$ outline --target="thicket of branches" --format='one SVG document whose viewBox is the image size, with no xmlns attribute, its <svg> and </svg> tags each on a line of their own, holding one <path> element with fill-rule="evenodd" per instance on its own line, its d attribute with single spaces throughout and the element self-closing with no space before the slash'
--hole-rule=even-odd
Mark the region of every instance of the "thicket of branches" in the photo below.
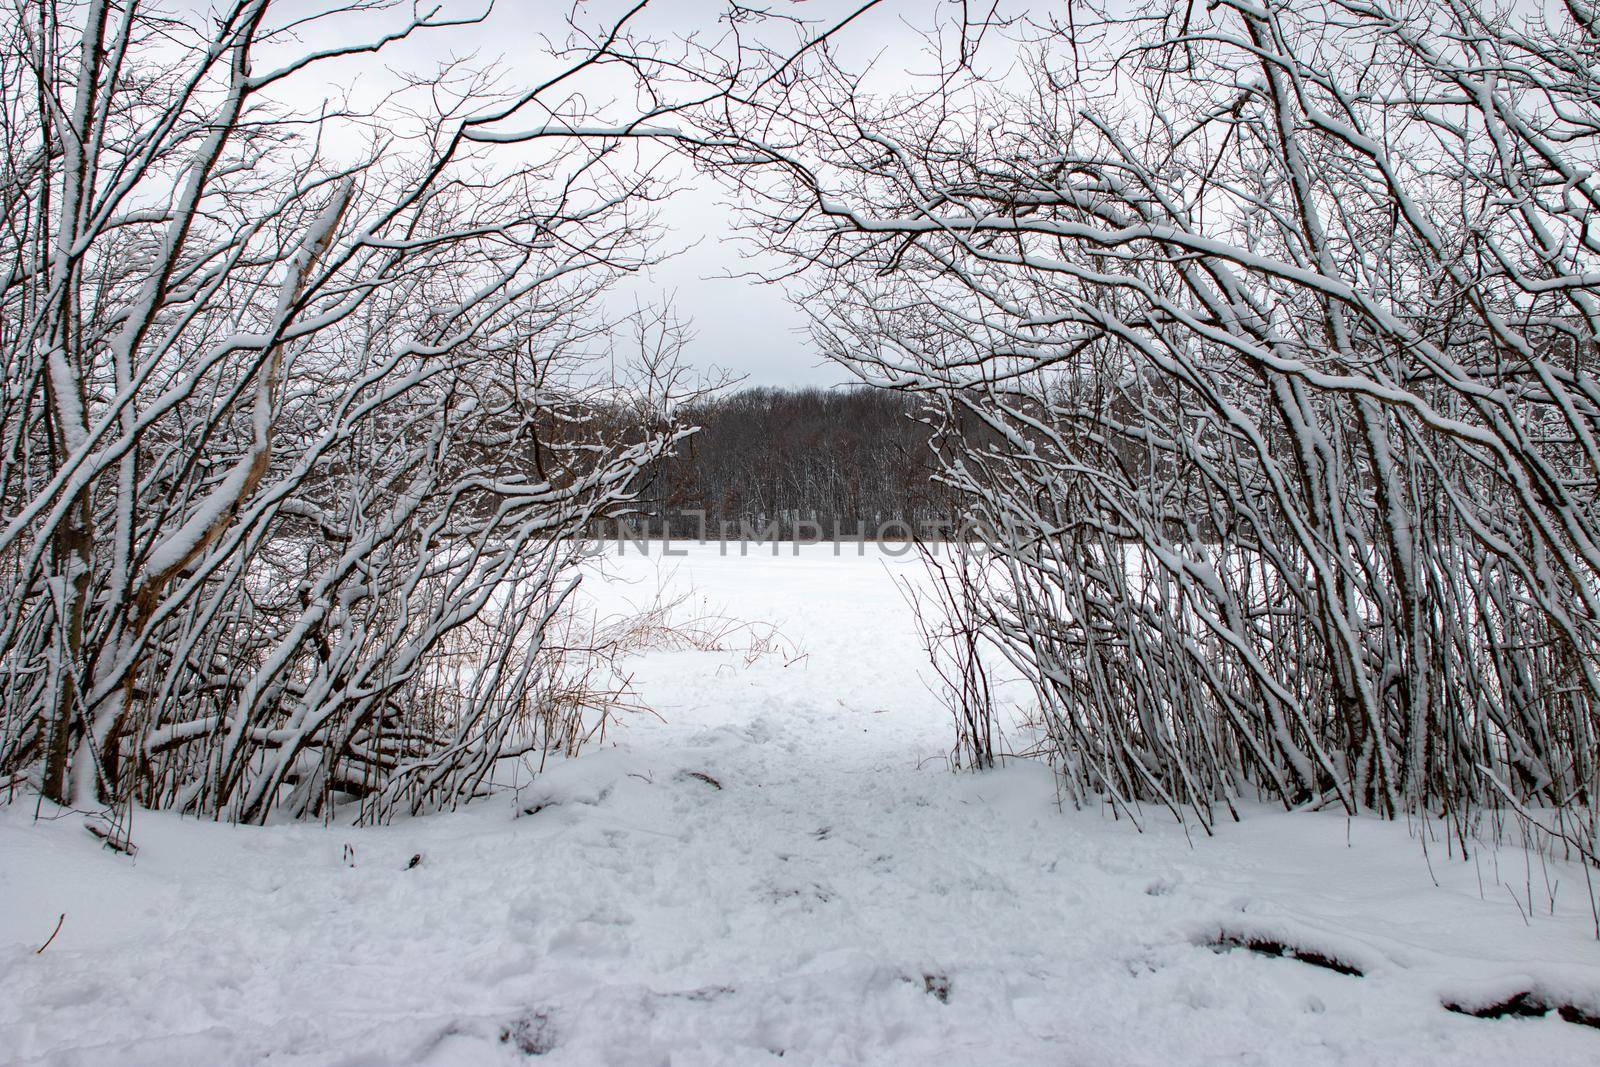
<svg viewBox="0 0 1600 1067">
<path fill-rule="evenodd" d="M 507 92 L 492 71 L 456 64 L 365 105 L 323 98 L 346 58 L 370 56 L 450 21 L 394 2 L 323 5 L 307 10 L 248 0 L 177 18 L 136 0 L 16 0 L 0 11 L 0 772 L 83 810 L 134 802 L 241 820 L 326 814 L 333 800 L 358 798 L 367 814 L 448 804 L 486 789 L 501 759 L 571 741 L 565 687 L 587 668 L 544 641 L 572 586 L 573 532 L 631 498 L 637 475 L 682 433 L 670 411 L 690 395 L 671 366 L 674 334 L 643 318 L 632 326 L 646 363 L 631 383 L 596 374 L 630 333 L 601 314 L 600 291 L 649 257 L 648 209 L 659 188 L 649 163 L 599 123 L 572 84 L 602 65 L 642 71 L 625 33 L 575 39 L 567 54 L 524 57 L 541 79 Z M 319 52 L 299 43 L 312 35 L 341 43 Z M 618 405 L 631 409 L 627 433 L 615 432 Z"/>
<path fill-rule="evenodd" d="M 960 27 L 931 92 L 880 98 L 828 61 L 701 143 L 701 155 L 763 197 L 754 222 L 817 281 L 805 298 L 824 346 L 868 383 L 916 394 L 944 414 L 940 476 L 989 535 L 978 620 L 985 638 L 1033 681 L 1070 791 L 1191 811 L 1206 826 L 1239 794 L 1272 796 L 1286 805 L 1448 815 L 1465 834 L 1484 811 L 1533 814 L 1593 859 L 1600 827 L 1600 380 L 1600 12 L 1586 0 L 1530 15 L 1473 0 L 1395 3 L 1384 0 L 1164 2 L 1119 20 L 1074 3 L 1060 22 Z M 1007 74 L 985 73 L 982 34 L 1023 37 L 1028 59 Z"/>
<path fill-rule="evenodd" d="M 317 812 L 351 795 L 376 812 L 473 796 L 505 755 L 553 742 L 571 720 L 539 711 L 551 668 L 542 643 L 567 594 L 572 534 L 634 498 L 640 475 L 672 450 L 691 402 L 668 358 L 677 337 L 664 318 L 633 325 L 646 369 L 632 388 L 590 375 L 588 356 L 617 341 L 596 300 L 608 280 L 646 259 L 653 141 L 672 138 L 750 194 L 756 230 L 816 282 L 803 298 L 826 352 L 896 398 L 858 402 L 908 412 L 902 444 L 933 449 L 940 492 L 954 493 L 990 550 L 940 584 L 965 643 L 949 661 L 971 759 L 990 755 L 980 638 L 1032 681 L 1069 790 L 1191 812 L 1207 827 L 1237 796 L 1452 818 L 1465 839 L 1485 811 L 1534 818 L 1592 860 L 1600 840 L 1600 12 L 1587 0 L 1529 15 L 1472 0 L 1158 3 L 1117 19 L 1074 3 L 1061 21 L 957 26 L 930 91 L 879 97 L 830 58 L 827 30 L 787 56 L 739 39 L 754 11 L 731 12 L 732 53 L 582 35 L 531 89 L 500 93 L 490 75 L 457 65 L 368 108 L 289 105 L 313 72 L 441 23 L 407 16 L 369 43 L 297 52 L 312 25 L 400 9 L 364 2 L 279 24 L 268 0 L 232 0 L 200 29 L 127 0 L 11 3 L 0 18 L 0 359 L 0 771 L 81 807 L 131 800 L 244 819 Z M 771 468 L 803 470 L 807 485 L 751 487 L 704 465 L 715 507 L 770 522 L 810 496 L 865 513 L 903 470 L 873 441 L 853 451 L 840 426 L 827 463 L 789 463 L 818 439 L 774 431 Z M 600 66 L 618 70 L 643 103 L 618 126 L 600 121 L 572 86 Z M 1021 39 L 1025 62 L 997 74 L 984 68 L 984 37 Z"/>
</svg>

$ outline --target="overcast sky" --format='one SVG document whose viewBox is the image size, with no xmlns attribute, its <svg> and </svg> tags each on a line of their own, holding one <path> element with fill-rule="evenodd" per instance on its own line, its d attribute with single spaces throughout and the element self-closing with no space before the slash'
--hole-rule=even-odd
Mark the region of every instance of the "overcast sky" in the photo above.
<svg viewBox="0 0 1600 1067">
<path fill-rule="evenodd" d="M 630 307 L 638 298 L 653 303 L 670 295 L 679 316 L 691 320 L 694 337 L 685 353 L 686 362 L 706 370 L 717 367 L 742 376 L 752 385 L 830 385 L 848 380 L 846 372 L 820 359 L 806 338 L 804 316 L 789 303 L 783 288 L 728 276 L 774 263 L 748 261 L 749 247 L 730 235 L 731 214 L 724 189 L 686 172 L 681 180 L 685 188 L 661 209 L 669 247 L 693 246 L 619 292 L 616 298 Z M 385 55 L 388 63 L 417 70 L 449 56 L 476 53 L 482 58 L 503 57 L 510 72 L 534 78 L 545 35 L 559 41 L 566 36 L 566 3 L 538 0 L 499 0 L 483 24 L 428 33 Z M 853 67 L 869 62 L 892 77 L 896 69 L 915 68 L 921 40 L 911 27 L 930 25 L 941 7 L 948 12 L 950 0 L 889 0 L 850 26 L 839 47 Z M 716 33 L 721 0 L 653 0 L 635 26 L 652 35 Z M 853 0 L 772 0 L 762 6 L 828 24 L 857 7 Z M 624 8 L 625 0 L 592 0 L 578 9 L 583 24 L 596 27 Z M 446 0 L 446 11 L 471 12 L 473 0 Z"/>
<path fill-rule="evenodd" d="M 732 218 L 725 191 L 696 175 L 685 175 L 685 187 L 664 212 L 672 245 L 695 244 L 640 281 L 637 290 L 656 298 L 670 294 L 679 313 L 691 320 L 694 337 L 684 355 L 689 363 L 702 368 L 717 367 L 741 376 L 751 385 L 831 385 L 851 379 L 844 370 L 820 358 L 807 337 L 805 319 L 781 287 L 729 275 L 776 265 L 768 259 L 750 260 L 752 248 L 729 233 Z M 896 67 L 912 64 L 921 43 L 911 27 L 929 25 L 945 0 L 891 0 L 851 24 L 838 46 L 852 64 L 872 63 L 892 78 Z M 653 0 L 649 25 L 680 32 L 702 31 L 723 7 L 714 0 Z M 803 0 L 799 3 L 774 3 L 771 7 L 828 25 L 857 7 L 855 0 Z"/>
<path fill-rule="evenodd" d="M 808 341 L 804 317 L 789 301 L 783 288 L 732 275 L 779 266 L 775 260 L 748 260 L 752 248 L 732 234 L 733 214 L 726 189 L 684 168 L 678 172 L 682 190 L 660 208 L 660 220 L 667 228 L 663 246 L 685 251 L 616 291 L 619 307 L 670 300 L 679 317 L 689 321 L 693 337 L 683 355 L 692 366 L 726 370 L 754 385 L 831 385 L 851 380 L 845 370 L 822 361 Z M 472 25 L 432 29 L 386 48 L 378 65 L 368 56 L 343 59 L 285 89 L 301 106 L 316 106 L 327 96 L 397 86 L 391 71 L 425 73 L 448 59 L 501 60 L 505 74 L 504 87 L 531 85 L 557 68 L 548 43 L 568 40 L 568 0 L 495 0 L 487 19 Z M 911 72 L 930 74 L 934 66 L 921 33 L 969 8 L 975 16 L 994 0 L 882 0 L 830 42 L 851 69 L 873 68 L 872 84 L 879 89 L 911 83 Z M 629 25 L 635 34 L 662 39 L 693 34 L 715 41 L 724 31 L 719 21 L 726 0 L 652 0 Z M 294 54 L 391 31 L 407 12 L 397 10 L 316 22 L 284 47 Z M 860 0 L 743 0 L 749 6 L 806 20 L 818 29 L 833 25 L 860 6 Z M 637 0 L 584 0 L 577 8 L 577 21 L 590 31 L 608 26 Z M 304 15 L 328 12 L 352 0 L 279 0 L 274 8 L 280 25 Z M 465 17 L 481 12 L 489 0 L 416 0 L 420 9 L 439 2 L 444 14 Z M 199 17 L 213 0 L 175 0 Z M 780 47 L 793 45 L 795 30 L 789 27 L 783 39 L 764 42 Z M 1004 8 L 1023 8 L 1025 0 L 1005 0 Z"/>
</svg>

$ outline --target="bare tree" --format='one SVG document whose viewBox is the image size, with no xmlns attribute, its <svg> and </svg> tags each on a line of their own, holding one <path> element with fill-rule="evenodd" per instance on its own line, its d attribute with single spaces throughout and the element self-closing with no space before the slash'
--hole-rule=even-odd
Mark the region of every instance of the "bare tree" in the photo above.
<svg viewBox="0 0 1600 1067">
<path fill-rule="evenodd" d="M 701 147 L 706 163 L 741 179 L 757 202 L 753 224 L 817 282 L 805 297 L 827 351 L 870 383 L 921 394 L 944 411 L 941 479 L 959 491 L 991 551 L 984 634 L 1033 681 L 1073 792 L 1192 810 L 1209 827 L 1217 805 L 1248 791 L 1295 805 L 1446 814 L 1466 838 L 1483 812 L 1532 816 L 1593 861 L 1600 829 L 1600 580 L 1600 385 L 1600 230 L 1600 21 L 1585 1 L 1530 18 L 1473 0 L 1403 6 L 1362 1 L 1162 4 L 1117 20 L 1074 5 L 1072 22 L 986 27 L 1022 40 L 1029 62 L 1005 75 L 986 75 L 967 25 L 928 92 L 876 97 L 821 50 Z"/>
<path fill-rule="evenodd" d="M 676 333 L 660 334 L 656 377 L 629 391 L 599 372 L 615 329 L 598 298 L 610 280 L 649 261 L 649 207 L 662 189 L 637 132 L 661 97 L 606 123 L 579 89 L 602 67 L 636 78 L 675 68 L 663 47 L 628 40 L 628 18 L 600 35 L 578 35 L 533 86 L 505 91 L 493 71 L 457 63 L 363 107 L 319 98 L 339 64 L 458 21 L 388 1 L 288 11 L 266 0 L 230 0 L 201 22 L 170 17 L 136 0 L 14 0 L 0 16 L 0 357 L 6 362 L 0 419 L 0 772 L 34 775 L 46 797 L 87 810 L 131 800 L 241 820 L 324 812 L 336 797 L 360 797 L 368 814 L 454 802 L 486 789 L 500 759 L 565 739 L 539 705 L 554 668 L 541 643 L 573 585 L 574 531 L 631 498 L 638 474 L 683 434 L 671 412 L 692 393 L 669 368 Z M 656 411 L 623 435 L 599 416 L 624 401 Z M 306 52 L 297 42 L 325 24 L 341 45 Z M 673 73 L 704 100 L 719 88 Z"/>
</svg>

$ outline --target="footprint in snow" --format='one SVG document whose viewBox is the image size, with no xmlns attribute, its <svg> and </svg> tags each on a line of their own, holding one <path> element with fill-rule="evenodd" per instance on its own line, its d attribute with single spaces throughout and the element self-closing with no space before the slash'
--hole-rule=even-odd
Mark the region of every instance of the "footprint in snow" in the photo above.
<svg viewBox="0 0 1600 1067">
<path fill-rule="evenodd" d="M 772 904 L 789 903 L 797 904 L 801 911 L 810 912 L 818 905 L 829 903 L 834 899 L 834 894 L 830 889 L 818 883 L 813 882 L 803 885 L 781 885 L 770 882 L 763 896 Z"/>
<path fill-rule="evenodd" d="M 557 1036 L 548 1014 L 535 1011 L 519 1016 L 502 1027 L 499 1038 L 501 1044 L 510 1046 L 525 1056 L 541 1056 L 555 1049 Z"/>
</svg>

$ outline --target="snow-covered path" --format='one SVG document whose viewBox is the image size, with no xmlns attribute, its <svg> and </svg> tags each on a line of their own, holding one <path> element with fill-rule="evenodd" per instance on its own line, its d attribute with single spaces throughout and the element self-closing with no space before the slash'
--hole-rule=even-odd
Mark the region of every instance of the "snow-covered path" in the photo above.
<svg viewBox="0 0 1600 1067">
<path fill-rule="evenodd" d="M 1504 848 L 1465 865 L 1434 845 L 1433 872 L 1405 826 L 1254 810 L 1216 839 L 1195 841 L 1153 812 L 1144 836 L 1098 812 L 1058 811 L 1048 770 L 1024 763 L 981 776 L 947 774 L 948 723 L 920 681 L 921 656 L 891 572 L 914 573 L 914 563 L 810 549 L 800 558 L 730 557 L 699 546 L 684 560 L 619 559 L 600 600 L 651 599 L 659 579 L 744 618 L 771 618 L 807 655 L 798 662 L 711 652 L 655 652 L 638 660 L 635 686 L 665 720 L 635 719 L 600 748 L 553 768 L 514 798 L 375 829 L 286 826 L 242 830 L 141 813 L 136 863 L 103 851 L 71 820 L 36 825 L 20 807 L 0 812 L 0 1063 L 560 1064 L 1036 1064 L 1600 1062 L 1600 1032 L 1556 1018 L 1480 1020 L 1442 1010 L 1443 999 L 1486 1004 L 1526 989 L 1600 1013 L 1600 955 L 1578 869 L 1523 867 L 1524 853 Z M 1221 932 L 1286 939 L 1365 970 L 1358 978 L 1292 960 L 1206 947 Z M 1510 894 L 1528 891 L 1537 914 L 1525 923 Z M 61 933 L 43 954 L 34 954 L 64 911 Z M 1561 881 L 1551 916 L 1545 876 Z"/>
</svg>

